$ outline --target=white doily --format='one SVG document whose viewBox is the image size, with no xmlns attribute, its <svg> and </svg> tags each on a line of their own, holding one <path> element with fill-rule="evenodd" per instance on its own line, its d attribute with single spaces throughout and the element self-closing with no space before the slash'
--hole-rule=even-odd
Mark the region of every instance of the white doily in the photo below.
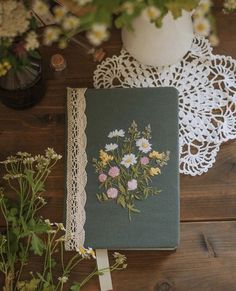
<svg viewBox="0 0 236 291">
<path fill-rule="evenodd" d="M 74 250 L 84 245 L 85 235 L 84 226 L 86 218 L 85 208 L 86 196 L 85 188 L 87 181 L 87 175 L 86 171 L 87 159 L 86 148 L 87 140 L 85 130 L 87 123 L 87 119 L 85 113 L 86 103 L 84 94 L 85 94 L 86 89 L 74 89 L 68 88 L 67 101 L 67 172 L 66 178 L 67 198 L 66 227 L 66 240 L 65 245 L 67 250 Z"/>
<path fill-rule="evenodd" d="M 141 64 L 130 56 L 128 52 L 122 49 L 120 56 L 114 56 L 105 60 L 99 65 L 94 73 L 94 88 L 101 88 L 128 87 L 146 87 L 173 86 L 177 88 L 179 92 L 179 110 L 180 127 L 179 131 L 180 151 L 180 172 L 194 176 L 202 174 L 212 167 L 215 161 L 216 156 L 222 142 L 236 138 L 236 61 L 230 57 L 219 55 L 213 55 L 211 47 L 208 40 L 199 36 L 195 36 L 191 49 L 185 57 L 177 64 L 165 67 L 154 67 Z"/>
</svg>

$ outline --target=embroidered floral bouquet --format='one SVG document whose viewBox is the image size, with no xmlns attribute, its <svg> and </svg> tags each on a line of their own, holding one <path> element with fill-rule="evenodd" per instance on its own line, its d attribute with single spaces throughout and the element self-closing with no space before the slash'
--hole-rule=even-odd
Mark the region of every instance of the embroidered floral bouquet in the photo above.
<svg viewBox="0 0 236 291">
<path fill-rule="evenodd" d="M 100 183 L 99 187 L 100 191 L 97 195 L 98 200 L 101 202 L 113 200 L 122 207 L 128 210 L 129 218 L 131 221 L 131 213 L 138 213 L 141 211 L 136 208 L 135 203 L 136 200 L 145 200 L 151 195 L 158 195 L 161 191 L 150 186 L 153 177 L 161 174 L 161 168 L 166 165 L 169 158 L 169 152 L 167 151 L 161 153 L 152 149 L 151 138 L 151 129 L 150 125 L 146 126 L 143 131 L 140 131 L 135 121 L 133 121 L 126 134 L 124 130 L 115 130 L 109 133 L 108 138 L 112 140 L 112 143 L 105 145 L 105 150 L 101 149 L 100 152 L 99 159 L 93 159 L 93 164 L 95 169 L 98 174 L 98 179 Z"/>
</svg>

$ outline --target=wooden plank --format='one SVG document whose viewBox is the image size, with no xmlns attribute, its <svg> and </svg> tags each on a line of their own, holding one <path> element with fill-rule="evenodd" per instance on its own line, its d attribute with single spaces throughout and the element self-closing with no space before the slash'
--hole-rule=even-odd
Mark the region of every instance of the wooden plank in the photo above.
<svg viewBox="0 0 236 291">
<path fill-rule="evenodd" d="M 231 291 L 235 290 L 236 282 L 236 222 L 202 222 L 200 223 L 182 223 L 181 228 L 181 242 L 179 248 L 175 251 L 121 251 L 128 257 L 128 266 L 125 271 L 117 272 L 112 274 L 113 282 L 115 291 L 161 291 L 165 290 L 186 291 L 190 290 L 195 291 Z M 87 261 L 78 268 L 72 274 L 71 280 L 74 281 L 85 276 L 87 272 L 91 272 L 94 266 L 94 261 Z M 98 279 L 96 278 L 88 284 L 84 291 L 99 291 Z M 32 264 L 30 264 L 24 273 L 25 274 L 32 270 L 39 270 L 41 261 L 38 259 L 34 259 Z M 57 276 L 61 276 L 57 267 Z M 110 252 L 110 260 L 112 260 L 112 252 Z"/>
<path fill-rule="evenodd" d="M 0 107 L 0 136 L 1 140 L 0 145 L 0 160 L 1 160 L 19 150 L 32 152 L 33 154 L 42 153 L 47 146 L 54 147 L 57 152 L 63 154 L 65 150 L 65 142 L 64 138 L 65 130 L 65 117 L 64 110 L 65 96 L 63 96 L 63 83 L 56 82 L 56 84 L 61 84 L 58 89 L 51 89 L 55 86 L 50 87 L 50 90 L 53 94 L 44 100 L 39 105 L 32 109 L 25 111 L 16 111 L 9 109 L 3 110 L 2 104 Z M 231 220 L 236 218 L 236 151 L 235 153 L 236 140 L 223 145 L 215 163 L 213 168 L 206 174 L 199 177 L 181 176 L 181 221 L 214 220 L 227 219 Z M 63 202 L 64 186 L 64 165 L 61 161 L 53 172 L 48 184 L 47 190 L 51 208 L 57 209 L 55 219 L 58 221 L 62 219 Z M 55 105 L 48 106 L 50 102 Z M 51 84 L 54 84 L 53 80 Z"/>
</svg>

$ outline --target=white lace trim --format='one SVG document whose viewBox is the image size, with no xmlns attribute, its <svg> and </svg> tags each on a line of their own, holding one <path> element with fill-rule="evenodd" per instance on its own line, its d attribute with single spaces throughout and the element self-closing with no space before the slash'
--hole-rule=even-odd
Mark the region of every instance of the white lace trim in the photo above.
<svg viewBox="0 0 236 291">
<path fill-rule="evenodd" d="M 193 41 L 191 49 L 188 53 L 179 63 L 165 67 L 154 67 L 141 64 L 130 56 L 128 52 L 123 49 L 119 56 L 114 56 L 105 60 L 98 66 L 94 73 L 94 88 L 135 87 L 148 87 L 173 86 L 177 88 L 179 92 L 179 113 L 180 127 L 179 131 L 180 155 L 180 172 L 194 176 L 203 174 L 209 170 L 213 165 L 222 142 L 236 138 L 236 61 L 230 57 L 212 54 L 212 49 L 207 39 L 196 35 Z"/>
<path fill-rule="evenodd" d="M 67 105 L 68 130 L 67 131 L 67 206 L 66 229 L 66 241 L 65 246 L 67 250 L 74 250 L 84 245 L 85 235 L 84 226 L 86 218 L 85 208 L 86 196 L 85 188 L 87 181 L 86 167 L 87 163 L 86 147 L 87 141 L 85 131 L 87 123 L 85 112 L 86 105 L 85 94 L 86 89 L 72 89 L 68 88 Z"/>
</svg>

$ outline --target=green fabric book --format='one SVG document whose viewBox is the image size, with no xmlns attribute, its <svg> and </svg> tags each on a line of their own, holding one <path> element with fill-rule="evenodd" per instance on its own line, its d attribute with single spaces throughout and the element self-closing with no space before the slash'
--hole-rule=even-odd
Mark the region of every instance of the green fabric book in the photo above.
<svg viewBox="0 0 236 291">
<path fill-rule="evenodd" d="M 68 89 L 67 104 L 67 128 L 66 207 L 67 249 L 76 249 L 82 245 L 96 249 L 175 249 L 179 242 L 179 184 L 178 109 L 178 91 L 170 86 L 165 88 L 89 89 Z"/>
</svg>

